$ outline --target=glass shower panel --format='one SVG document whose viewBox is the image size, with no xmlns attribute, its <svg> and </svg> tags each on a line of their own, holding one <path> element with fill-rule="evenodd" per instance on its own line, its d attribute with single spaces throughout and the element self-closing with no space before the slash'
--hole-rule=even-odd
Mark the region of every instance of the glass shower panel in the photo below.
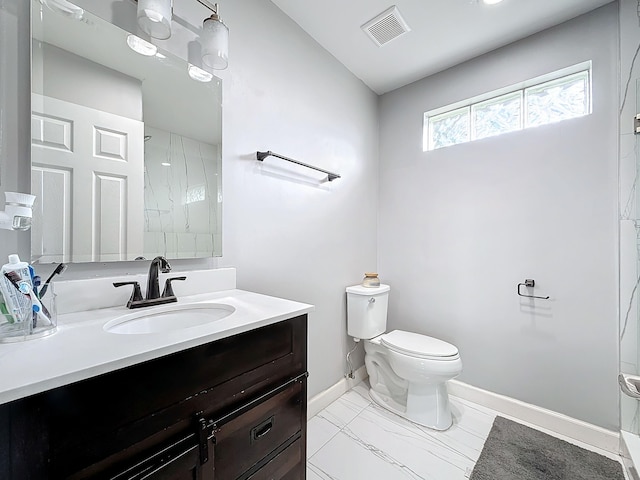
<svg viewBox="0 0 640 480">
<path fill-rule="evenodd" d="M 638 190 L 640 179 L 640 135 L 636 135 L 625 127 L 624 122 L 631 119 L 621 117 L 620 150 L 620 331 L 620 367 L 622 373 L 635 376 L 640 375 L 640 327 L 640 306 L 638 302 L 638 296 L 640 289 L 640 196 Z M 640 434 L 640 402 L 621 393 L 621 430 L 636 434 Z M 635 80 L 635 89 L 629 89 L 627 101 L 636 105 L 636 113 L 640 113 L 640 80 Z"/>
</svg>

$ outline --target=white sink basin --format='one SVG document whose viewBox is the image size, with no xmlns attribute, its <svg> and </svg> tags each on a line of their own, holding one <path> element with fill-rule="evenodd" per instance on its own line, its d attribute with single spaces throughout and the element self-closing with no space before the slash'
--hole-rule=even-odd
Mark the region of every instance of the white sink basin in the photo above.
<svg viewBox="0 0 640 480">
<path fill-rule="evenodd" d="M 235 310 L 234 306 L 218 303 L 199 303 L 186 305 L 174 304 L 152 308 L 148 310 L 141 310 L 124 315 L 109 321 L 102 328 L 109 333 L 122 334 L 143 334 L 175 331 L 211 323 L 231 315 Z"/>
</svg>

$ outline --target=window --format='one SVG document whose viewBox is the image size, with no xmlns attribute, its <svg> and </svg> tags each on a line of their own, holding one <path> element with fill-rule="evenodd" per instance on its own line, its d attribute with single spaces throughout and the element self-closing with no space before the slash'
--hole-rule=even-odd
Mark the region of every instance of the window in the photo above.
<svg viewBox="0 0 640 480">
<path fill-rule="evenodd" d="M 497 135 L 520 129 L 521 127 L 521 113 L 522 95 L 520 91 L 513 94 L 509 94 L 494 98 L 471 106 L 474 126 L 472 139 L 479 139 Z"/>
<path fill-rule="evenodd" d="M 431 118 L 429 122 L 429 129 L 431 141 L 433 148 L 439 148 L 469 141 L 469 134 L 470 118 L 468 108 L 463 108 L 458 110 L 454 110 Z"/>
<path fill-rule="evenodd" d="M 591 67 L 583 64 L 527 82 L 520 86 L 498 91 L 425 113 L 424 117 L 423 150 L 427 151 L 532 127 L 543 125 L 586 115 L 591 112 L 590 97 L 590 77 Z"/>
</svg>

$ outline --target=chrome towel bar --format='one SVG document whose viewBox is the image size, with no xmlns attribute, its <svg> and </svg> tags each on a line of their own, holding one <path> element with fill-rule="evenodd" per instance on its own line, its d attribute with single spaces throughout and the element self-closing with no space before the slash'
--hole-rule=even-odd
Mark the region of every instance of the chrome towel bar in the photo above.
<svg viewBox="0 0 640 480">
<path fill-rule="evenodd" d="M 331 181 L 341 177 L 340 175 L 299 161 L 270 151 L 263 152 L 257 151 L 257 161 L 263 161 L 266 157 L 271 156 L 279 158 L 293 163 L 301 166 L 305 167 L 327 174 L 328 178 L 326 180 Z"/>
</svg>

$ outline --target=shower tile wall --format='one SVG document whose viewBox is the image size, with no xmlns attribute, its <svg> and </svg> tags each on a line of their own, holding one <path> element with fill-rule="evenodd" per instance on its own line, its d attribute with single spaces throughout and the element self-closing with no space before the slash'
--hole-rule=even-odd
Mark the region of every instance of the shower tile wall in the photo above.
<svg viewBox="0 0 640 480">
<path fill-rule="evenodd" d="M 187 258 L 220 255 L 221 235 L 210 232 L 221 232 L 221 220 L 217 206 L 221 199 L 220 178 L 218 174 L 220 162 L 219 146 L 205 143 L 146 125 L 145 130 L 145 173 L 144 252 L 150 257 L 157 255 L 164 255 L 171 258 Z"/>
<path fill-rule="evenodd" d="M 620 367 L 622 372 L 635 375 L 640 374 L 638 351 L 639 336 L 638 284 L 640 280 L 640 214 L 638 189 L 639 165 L 638 158 L 640 138 L 633 132 L 633 118 L 640 110 L 640 80 L 640 69 L 636 58 L 640 45 L 640 18 L 637 1 L 623 0 L 620 4 L 620 83 L 620 154 L 619 168 L 620 188 L 619 193 L 620 259 L 620 303 L 619 308 L 620 330 Z M 621 394 L 621 429 L 634 433 L 639 434 L 638 411 L 639 402 Z"/>
</svg>

